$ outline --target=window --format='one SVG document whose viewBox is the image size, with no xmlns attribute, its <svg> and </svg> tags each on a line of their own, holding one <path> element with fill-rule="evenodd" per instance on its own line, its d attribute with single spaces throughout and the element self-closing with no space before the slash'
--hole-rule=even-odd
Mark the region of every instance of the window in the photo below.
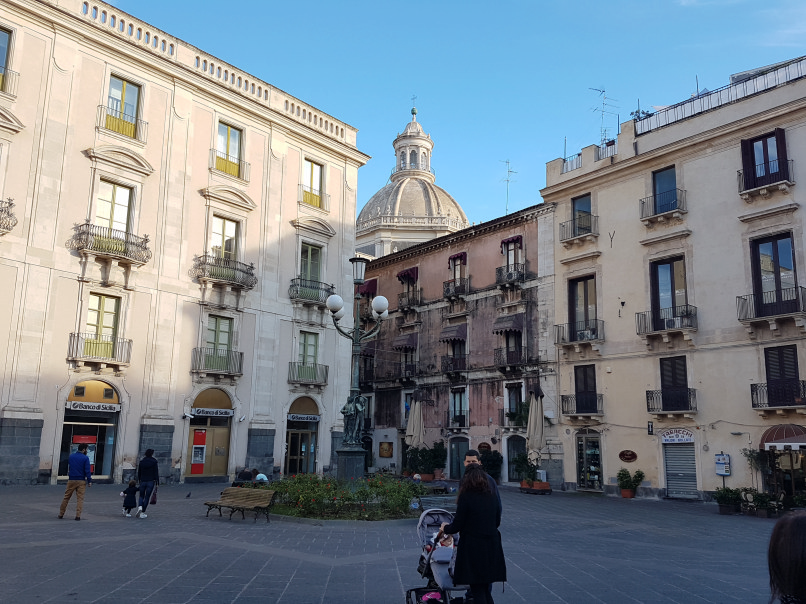
<svg viewBox="0 0 806 604">
<path fill-rule="evenodd" d="M 803 403 L 799 378 L 797 351 L 797 345 L 773 347 L 764 349 L 767 384 L 768 402 L 769 406 L 791 406 Z"/>
<path fill-rule="evenodd" d="M 664 358 L 660 359 L 661 389 L 663 411 L 680 411 L 689 409 L 688 384 L 687 379 L 686 360 L 685 356 L 677 356 L 679 357 Z"/>
<path fill-rule="evenodd" d="M 469 415 L 465 400 L 465 389 L 451 391 L 451 425 L 457 427 L 469 427 Z"/>
<path fill-rule="evenodd" d="M 111 76 L 108 97 L 105 128 L 131 138 L 137 138 L 137 121 L 140 93 L 140 87 L 116 76 Z"/>
<path fill-rule="evenodd" d="M 303 189 L 303 202 L 314 207 L 318 208 L 322 207 L 321 199 L 322 179 L 322 166 L 307 159 L 304 162 Z"/>
<path fill-rule="evenodd" d="M 466 352 L 466 345 L 465 341 L 461 340 L 452 340 L 448 343 L 450 355 L 455 359 L 462 359 L 463 362 Z M 456 362 L 454 362 L 454 366 L 456 366 Z"/>
<path fill-rule="evenodd" d="M 306 243 L 302 243 L 301 250 L 300 273 L 300 278 L 311 281 L 317 282 L 321 281 L 322 248 Z"/>
<path fill-rule="evenodd" d="M 674 166 L 653 173 L 653 194 L 654 210 L 653 214 L 660 214 L 672 211 L 676 209 L 678 204 L 677 194 L 676 175 Z"/>
<path fill-rule="evenodd" d="M 413 150 L 410 153 L 409 157 L 410 161 L 410 168 L 412 169 L 416 169 L 417 167 L 417 152 Z"/>
<path fill-rule="evenodd" d="M 206 339 L 205 362 L 205 369 L 210 370 L 215 370 L 226 371 L 229 366 L 229 352 L 231 351 L 233 328 L 233 319 L 225 317 L 210 315 L 208 321 Z"/>
<path fill-rule="evenodd" d="M 74 395 L 77 397 L 84 397 L 85 395 L 85 386 L 75 386 L 74 389 Z"/>
<path fill-rule="evenodd" d="M 785 137 L 783 129 L 777 128 L 773 132 L 754 139 L 742 140 L 741 145 L 743 172 L 743 180 L 744 190 L 765 186 L 773 183 L 790 180 L 789 169 L 787 158 Z"/>
<path fill-rule="evenodd" d="M 592 233 L 591 202 L 591 196 L 589 194 L 572 200 L 573 222 L 573 235 L 574 237 Z"/>
<path fill-rule="evenodd" d="M 121 185 L 101 180 L 99 184 L 99 193 L 96 208 L 94 225 L 124 233 L 128 232 L 130 204 L 133 189 Z"/>
<path fill-rule="evenodd" d="M 791 234 L 785 233 L 753 241 L 751 250 L 752 254 L 754 287 L 757 317 L 770 316 L 795 312 L 798 308 L 798 291 L 793 250 L 793 242 Z"/>
<path fill-rule="evenodd" d="M 234 221 L 218 216 L 213 216 L 212 223 L 212 234 L 210 246 L 210 252 L 213 256 L 231 260 L 237 260 L 237 245 L 238 223 Z"/>
<path fill-rule="evenodd" d="M 576 413 L 598 413 L 598 398 L 596 390 L 596 384 L 595 365 L 581 365 L 574 367 L 576 406 Z"/>
<path fill-rule="evenodd" d="M 597 308 L 595 275 L 569 281 L 569 323 L 570 339 L 574 341 L 579 340 L 590 340 L 597 339 Z"/>
<path fill-rule="evenodd" d="M 520 241 L 509 241 L 504 244 L 505 266 L 510 267 L 512 271 L 517 263 L 518 265 L 518 251 L 520 247 Z"/>
<path fill-rule="evenodd" d="M 406 348 L 401 351 L 402 373 L 402 377 L 414 377 L 416 374 L 416 349 Z"/>
<path fill-rule="evenodd" d="M 507 394 L 507 412 L 512 413 L 519 413 L 521 410 L 521 405 L 523 402 L 522 389 L 521 384 L 509 384 L 506 386 Z"/>
<path fill-rule="evenodd" d="M 402 426 L 407 428 L 410 412 L 414 403 L 413 392 L 404 393 L 403 404 L 403 422 Z"/>
<path fill-rule="evenodd" d="M 114 399 L 114 390 L 111 388 L 104 388 L 103 391 L 103 398 L 106 399 Z"/>
<path fill-rule="evenodd" d="M 653 330 L 657 331 L 681 327 L 680 317 L 688 314 L 685 267 L 684 258 L 673 258 L 651 263 L 652 316 L 654 321 Z"/>
<path fill-rule="evenodd" d="M 8 92 L 8 81 L 6 72 L 8 65 L 10 47 L 11 33 L 5 29 L 0 29 L 0 91 Z"/>
<path fill-rule="evenodd" d="M 216 162 L 215 167 L 217 170 L 236 177 L 241 177 L 240 163 L 241 155 L 241 141 L 242 135 L 241 130 L 224 123 L 218 123 L 218 131 L 216 153 Z"/>
<path fill-rule="evenodd" d="M 313 382 L 317 381 L 318 334 L 302 331 L 299 337 L 298 364 L 298 370 L 297 375 L 300 380 Z"/>
<path fill-rule="evenodd" d="M 86 327 L 86 333 L 84 347 L 84 355 L 90 357 L 114 359 L 114 351 L 116 340 L 120 299 L 97 294 L 90 294 L 89 298 Z"/>
</svg>

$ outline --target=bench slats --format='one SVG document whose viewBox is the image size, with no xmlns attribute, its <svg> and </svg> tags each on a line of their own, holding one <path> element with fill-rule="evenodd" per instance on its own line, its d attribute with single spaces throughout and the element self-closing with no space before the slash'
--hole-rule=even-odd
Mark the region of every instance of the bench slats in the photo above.
<svg viewBox="0 0 806 604">
<path fill-rule="evenodd" d="M 273 504 L 276 492 L 271 490 L 259 489 L 252 489 L 236 487 L 228 487 L 221 494 L 221 498 L 217 501 L 208 501 L 203 504 L 208 506 L 207 517 L 212 509 L 218 509 L 220 517 L 222 514 L 222 508 L 226 508 L 230 510 L 230 520 L 233 514 L 239 511 L 242 513 L 242 518 L 245 518 L 244 511 L 255 511 L 255 523 L 259 514 L 264 514 L 268 523 L 269 521 L 269 510 Z"/>
</svg>

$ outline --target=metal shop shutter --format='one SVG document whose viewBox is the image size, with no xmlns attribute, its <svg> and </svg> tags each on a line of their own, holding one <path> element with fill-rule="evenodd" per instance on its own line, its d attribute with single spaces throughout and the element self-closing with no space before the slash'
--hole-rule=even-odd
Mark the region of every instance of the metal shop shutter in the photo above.
<svg viewBox="0 0 806 604">
<path fill-rule="evenodd" d="M 680 498 L 699 498 L 696 480 L 696 464 L 694 443 L 681 443 L 679 444 L 664 444 L 664 451 L 666 482 L 666 491 L 667 497 Z"/>
</svg>

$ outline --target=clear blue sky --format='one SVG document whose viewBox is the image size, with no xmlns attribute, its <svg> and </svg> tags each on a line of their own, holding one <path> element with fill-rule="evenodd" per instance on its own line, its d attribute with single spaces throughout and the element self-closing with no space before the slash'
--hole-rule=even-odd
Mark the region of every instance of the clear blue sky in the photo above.
<svg viewBox="0 0 806 604">
<path fill-rule="evenodd" d="M 358 148 L 373 157 L 359 172 L 358 210 L 386 183 L 394 161 L 392 141 L 410 119 L 411 95 L 417 95 L 418 119 L 435 142 L 432 164 L 439 184 L 456 198 L 472 222 L 486 221 L 504 213 L 506 196 L 506 158 L 511 161 L 510 212 L 539 202 L 545 179 L 545 163 L 562 156 L 566 136 L 568 155 L 600 140 L 600 96 L 590 88 L 603 88 L 623 123 L 640 100 L 642 108 L 679 102 L 694 93 L 697 77 L 701 88 L 715 89 L 728 83 L 730 74 L 806 54 L 806 1 L 712 0 L 572 1 L 340 0 L 245 0 L 222 3 L 205 0 L 116 0 L 118 7 L 235 65 L 358 128 Z M 617 115 L 604 115 L 611 136 L 616 133 Z"/>
</svg>

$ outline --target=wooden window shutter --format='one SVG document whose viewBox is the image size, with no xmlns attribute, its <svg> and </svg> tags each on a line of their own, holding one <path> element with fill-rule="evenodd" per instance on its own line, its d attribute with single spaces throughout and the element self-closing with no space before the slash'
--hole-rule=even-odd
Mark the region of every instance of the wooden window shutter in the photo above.
<svg viewBox="0 0 806 604">
<path fill-rule="evenodd" d="M 748 139 L 741 140 L 741 152 L 743 172 L 743 189 L 746 190 L 751 189 L 755 187 L 755 166 L 754 161 L 752 141 Z"/>
<path fill-rule="evenodd" d="M 784 180 L 790 180 L 790 176 L 788 172 L 788 166 L 785 135 L 784 129 L 780 128 L 776 128 L 774 132 L 775 134 L 779 167 L 779 172 Z"/>
<path fill-rule="evenodd" d="M 661 379 L 661 390 L 676 388 L 687 388 L 686 358 L 684 356 L 660 359 Z"/>
</svg>

